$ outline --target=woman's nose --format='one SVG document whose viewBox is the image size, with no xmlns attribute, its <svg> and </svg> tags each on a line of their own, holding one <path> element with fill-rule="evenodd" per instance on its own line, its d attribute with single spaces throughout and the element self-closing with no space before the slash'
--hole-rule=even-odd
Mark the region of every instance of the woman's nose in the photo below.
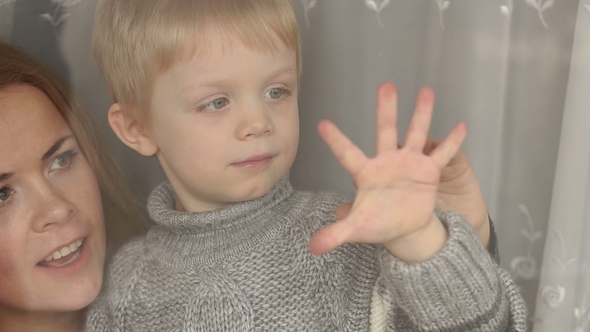
<svg viewBox="0 0 590 332">
<path fill-rule="evenodd" d="M 50 185 L 45 185 L 38 189 L 36 195 L 38 199 L 32 200 L 34 212 L 33 215 L 33 230 L 40 233 L 47 231 L 66 223 L 72 218 L 76 211 L 76 207 L 56 188 L 55 188 Z"/>
</svg>

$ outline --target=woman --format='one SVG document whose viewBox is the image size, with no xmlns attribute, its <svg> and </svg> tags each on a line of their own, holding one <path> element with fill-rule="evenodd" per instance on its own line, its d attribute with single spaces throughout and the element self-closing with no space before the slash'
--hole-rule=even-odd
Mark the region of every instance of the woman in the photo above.
<svg viewBox="0 0 590 332">
<path fill-rule="evenodd" d="M 105 258 L 127 239 L 142 232 L 145 227 L 127 189 L 122 186 L 122 176 L 90 117 L 73 99 L 70 93 L 49 70 L 31 57 L 9 45 L 0 42 L 0 290 L 0 331 L 81 331 L 84 323 L 84 310 L 98 295 L 102 282 Z"/>
</svg>

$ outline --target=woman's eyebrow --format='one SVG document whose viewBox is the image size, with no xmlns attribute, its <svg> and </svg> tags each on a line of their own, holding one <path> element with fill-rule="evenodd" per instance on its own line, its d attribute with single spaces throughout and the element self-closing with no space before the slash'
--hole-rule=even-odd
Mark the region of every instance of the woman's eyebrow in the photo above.
<svg viewBox="0 0 590 332">
<path fill-rule="evenodd" d="M 10 178 L 16 173 L 12 172 L 8 172 L 6 173 L 1 173 L 0 176 L 0 182 L 2 182 L 9 179 Z"/>
<path fill-rule="evenodd" d="M 43 161 L 50 157 L 52 155 L 58 150 L 59 150 L 64 142 L 68 139 L 73 137 L 74 136 L 70 134 L 60 138 L 51 146 L 43 156 L 41 160 Z"/>
</svg>

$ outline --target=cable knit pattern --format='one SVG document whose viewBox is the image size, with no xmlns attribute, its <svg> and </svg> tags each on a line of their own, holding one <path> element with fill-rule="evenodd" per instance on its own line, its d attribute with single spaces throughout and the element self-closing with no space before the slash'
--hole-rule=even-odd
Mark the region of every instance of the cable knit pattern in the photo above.
<svg viewBox="0 0 590 332">
<path fill-rule="evenodd" d="M 334 220 L 333 209 L 350 198 L 338 193 L 314 193 L 293 191 L 286 175 L 269 193 L 259 199 L 239 203 L 214 211 L 199 213 L 175 212 L 175 194 L 167 182 L 154 189 L 148 202 L 148 209 L 156 224 L 147 235 L 128 244 L 116 255 L 110 267 L 104 291 L 90 309 L 87 322 L 87 331 L 366 331 L 373 329 L 393 331 L 525 331 L 526 311 L 520 295 L 511 280 L 495 263 L 479 242 L 471 227 L 458 215 L 441 213 L 440 217 L 449 231 L 449 241 L 440 253 L 425 263 L 408 265 L 392 257 L 383 247 L 363 244 L 347 244 L 319 257 L 313 256 L 309 250 L 310 237 L 318 230 Z M 382 310 L 375 309 L 376 302 Z"/>
<path fill-rule="evenodd" d="M 384 272 L 382 275 L 386 292 L 391 292 L 401 310 L 412 314 L 407 316 L 416 330 L 441 332 L 448 331 L 507 331 L 510 321 L 496 314 L 502 312 L 509 312 L 511 305 L 508 290 L 513 286 L 497 268 L 496 264 L 485 250 L 474 250 L 469 246 L 478 243 L 477 236 L 465 223 L 459 215 L 452 213 L 440 213 L 439 217 L 445 221 L 451 239 L 462 239 L 462 241 L 449 241 L 440 253 L 423 263 L 410 265 L 398 260 L 392 260 L 390 255 L 384 251 L 380 251 L 380 258 Z M 474 262 L 478 262 L 478 268 L 474 269 Z M 514 305 L 524 306 L 522 302 Z M 438 318 L 432 321 L 433 316 Z"/>
</svg>

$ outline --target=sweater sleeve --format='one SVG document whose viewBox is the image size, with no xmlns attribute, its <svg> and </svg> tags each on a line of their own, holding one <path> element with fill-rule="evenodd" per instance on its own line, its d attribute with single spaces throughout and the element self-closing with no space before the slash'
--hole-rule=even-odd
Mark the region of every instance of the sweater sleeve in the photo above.
<svg viewBox="0 0 590 332">
<path fill-rule="evenodd" d="M 124 246 L 114 257 L 109 266 L 101 293 L 89 308 L 87 315 L 85 332 L 89 332 L 124 331 L 124 319 L 126 310 L 129 303 L 132 290 L 138 279 L 142 262 L 141 258 L 145 245 L 145 237 L 141 237 L 133 240 Z"/>
<path fill-rule="evenodd" d="M 490 216 L 488 214 L 488 218 L 490 230 L 490 238 L 488 248 L 489 246 L 488 251 L 494 260 L 499 264 L 500 262 L 500 258 L 498 248 L 498 240 L 496 231 L 495 226 Z"/>
<path fill-rule="evenodd" d="M 103 296 L 99 296 L 93 303 L 87 315 L 87 319 L 85 325 L 85 331 L 100 332 L 108 332 L 108 322 L 106 310 L 105 300 Z"/>
<path fill-rule="evenodd" d="M 371 311 L 371 331 L 378 331 L 526 331 L 527 310 L 519 291 L 508 274 L 500 268 L 479 241 L 476 235 L 467 222 L 456 213 L 439 213 L 439 217 L 448 229 L 449 237 L 445 247 L 428 261 L 416 264 L 408 264 L 395 258 L 384 248 L 379 249 L 379 259 L 381 266 L 381 273 L 375 289 Z"/>
</svg>

